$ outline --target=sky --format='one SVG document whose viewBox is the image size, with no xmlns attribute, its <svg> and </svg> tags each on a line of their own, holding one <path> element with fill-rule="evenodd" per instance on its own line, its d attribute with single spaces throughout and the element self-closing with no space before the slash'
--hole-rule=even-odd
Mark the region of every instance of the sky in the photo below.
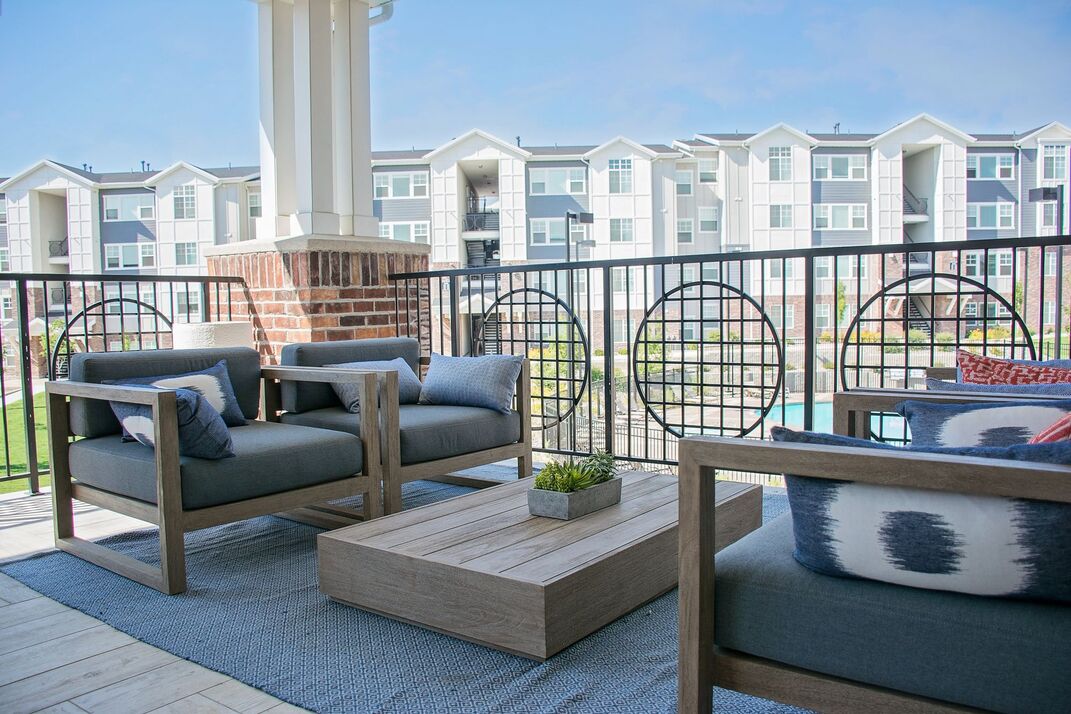
<svg viewBox="0 0 1071 714">
<path fill-rule="evenodd" d="M 970 132 L 1022 131 L 1056 119 L 1071 124 L 1071 0 L 1004 1 L 912 0 L 861 2 L 746 0 L 397 0 L 393 19 L 371 29 L 373 149 L 433 148 L 475 127 L 523 144 L 597 144 L 621 134 L 645 143 L 666 143 L 701 132 L 757 131 L 781 121 L 809 131 L 880 131 L 924 111 Z M 0 176 L 11 175 L 43 158 L 109 171 L 136 168 L 143 159 L 160 168 L 181 159 L 203 166 L 250 165 L 258 161 L 256 3 L 243 0 L 0 0 Z"/>
</svg>

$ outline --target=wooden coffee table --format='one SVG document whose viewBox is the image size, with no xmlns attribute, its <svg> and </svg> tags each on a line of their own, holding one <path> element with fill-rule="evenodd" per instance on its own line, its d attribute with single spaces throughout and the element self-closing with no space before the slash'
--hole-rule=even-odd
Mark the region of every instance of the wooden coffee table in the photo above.
<svg viewBox="0 0 1071 714">
<path fill-rule="evenodd" d="M 542 661 L 677 585 L 678 484 L 674 476 L 630 471 L 623 476 L 622 503 L 569 522 L 529 515 L 525 495 L 533 480 L 525 479 L 318 535 L 320 589 L 332 599 L 457 637 Z M 761 524 L 761 487 L 731 482 L 716 483 L 716 548 L 722 548 Z"/>
</svg>

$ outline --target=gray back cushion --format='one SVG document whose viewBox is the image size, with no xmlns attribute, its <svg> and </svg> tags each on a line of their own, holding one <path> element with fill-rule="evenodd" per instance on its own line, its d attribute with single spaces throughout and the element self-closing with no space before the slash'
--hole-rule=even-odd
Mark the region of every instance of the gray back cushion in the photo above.
<svg viewBox="0 0 1071 714">
<path fill-rule="evenodd" d="M 280 364 L 286 366 L 320 367 L 329 364 L 363 361 L 386 361 L 402 357 L 418 376 L 420 349 L 418 339 L 405 337 L 387 338 L 292 344 L 284 346 L 281 352 Z M 327 383 L 300 383 L 283 381 L 282 386 L 282 407 L 284 411 L 297 413 L 334 406 L 342 405 L 331 385 Z"/>
<path fill-rule="evenodd" d="M 70 356 L 70 381 L 98 383 L 129 378 L 179 374 L 207 369 L 221 360 L 226 360 L 228 374 L 243 415 L 248 419 L 255 419 L 259 411 L 260 393 L 260 357 L 257 351 L 249 348 L 213 348 L 184 350 L 154 350 L 104 353 L 80 353 Z M 77 436 L 94 437 L 120 433 L 121 428 L 107 401 L 71 398 L 71 430 Z"/>
</svg>

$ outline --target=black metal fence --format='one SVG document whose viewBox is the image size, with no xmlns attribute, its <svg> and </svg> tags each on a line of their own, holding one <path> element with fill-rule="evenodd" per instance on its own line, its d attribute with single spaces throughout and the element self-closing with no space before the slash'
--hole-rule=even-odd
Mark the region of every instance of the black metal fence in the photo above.
<svg viewBox="0 0 1071 714">
<path fill-rule="evenodd" d="M 39 491 L 42 475 L 48 473 L 45 404 L 42 393 L 44 380 L 67 377 L 68 362 L 72 353 L 170 348 L 173 323 L 229 320 L 240 302 L 245 305 L 244 283 L 239 277 L 153 276 L 29 273 L 0 273 L 0 345 L 3 361 L 0 377 L 3 469 L 0 473 L 0 483 L 27 479 L 31 493 Z"/>
<path fill-rule="evenodd" d="M 532 362 L 534 430 L 537 449 L 557 454 L 585 454 L 601 448 L 629 462 L 675 464 L 677 439 L 695 433 L 765 438 L 772 424 L 819 430 L 832 428 L 832 392 L 854 386 L 922 388 L 928 366 L 953 366 L 955 350 L 963 348 L 995 356 L 1044 359 L 1069 356 L 1071 311 L 1064 282 L 1071 265 L 1064 256 L 1071 237 L 1055 237 L 723 253 L 643 259 L 485 267 L 393 275 L 398 333 L 419 337 L 424 350 L 447 354 L 524 353 Z"/>
</svg>

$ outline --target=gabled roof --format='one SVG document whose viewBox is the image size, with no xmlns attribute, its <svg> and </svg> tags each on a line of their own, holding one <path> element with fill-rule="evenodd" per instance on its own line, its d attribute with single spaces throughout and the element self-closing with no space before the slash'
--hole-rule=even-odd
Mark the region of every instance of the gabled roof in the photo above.
<svg viewBox="0 0 1071 714">
<path fill-rule="evenodd" d="M 372 151 L 372 161 L 382 160 L 380 161 L 397 160 L 419 160 L 424 158 L 432 150 L 428 149 L 424 149 L 418 150 L 415 149 L 411 150 L 389 151 Z"/>
<path fill-rule="evenodd" d="M 217 181 L 217 177 L 205 170 L 181 160 L 174 163 L 168 167 L 152 175 L 150 179 L 146 180 L 147 183 L 156 183 L 164 177 L 181 169 L 185 169 L 190 171 L 213 183 Z"/>
<path fill-rule="evenodd" d="M 888 130 L 874 137 L 870 142 L 875 143 L 892 134 L 900 131 L 913 124 L 923 121 L 927 121 L 937 126 L 954 135 L 958 136 L 968 143 L 975 141 L 975 137 L 968 134 L 926 113 L 921 113 L 906 121 L 896 125 Z"/>
<path fill-rule="evenodd" d="M 531 154 L 524 149 L 501 139 L 479 129 L 473 129 L 468 132 L 438 147 L 425 155 L 424 158 L 429 159 L 471 138 L 476 137 L 480 138 L 487 142 L 495 145 L 507 152 L 527 158 Z"/>
<path fill-rule="evenodd" d="M 86 171 L 72 167 L 47 159 L 37 162 L 26 169 L 0 183 L 0 190 L 44 167 L 48 167 L 65 175 L 76 182 L 90 187 L 95 181 L 92 174 Z"/>
<path fill-rule="evenodd" d="M 745 133 L 737 132 L 711 132 L 707 133 L 696 134 L 696 139 L 708 144 L 717 145 L 723 142 L 743 142 L 752 137 L 754 132 Z"/>
<path fill-rule="evenodd" d="M 1022 142 L 1042 134 L 1042 133 L 1051 129 L 1057 129 L 1067 134 L 1071 134 L 1071 130 L 1065 125 L 1058 121 L 1054 121 L 1047 124 L 1028 131 L 1018 137 L 1017 141 Z"/>
<path fill-rule="evenodd" d="M 595 148 L 593 145 L 582 145 L 560 146 L 529 146 L 524 148 L 534 156 L 562 156 L 583 155 Z"/>
<path fill-rule="evenodd" d="M 752 136 L 744 141 L 745 145 L 752 143 L 764 136 L 773 132 L 780 130 L 787 132 L 795 136 L 805 143 L 812 145 L 818 142 L 814 137 L 783 122 L 780 122 Z"/>
<path fill-rule="evenodd" d="M 877 134 L 869 133 L 812 133 L 810 135 L 820 142 L 858 142 L 863 143 L 868 142 L 874 138 Z"/>
<path fill-rule="evenodd" d="M 655 150 L 620 135 L 595 147 L 584 153 L 584 158 L 588 158 L 617 143 L 623 143 L 637 151 L 650 157 L 658 156 L 659 151 Z"/>
</svg>

